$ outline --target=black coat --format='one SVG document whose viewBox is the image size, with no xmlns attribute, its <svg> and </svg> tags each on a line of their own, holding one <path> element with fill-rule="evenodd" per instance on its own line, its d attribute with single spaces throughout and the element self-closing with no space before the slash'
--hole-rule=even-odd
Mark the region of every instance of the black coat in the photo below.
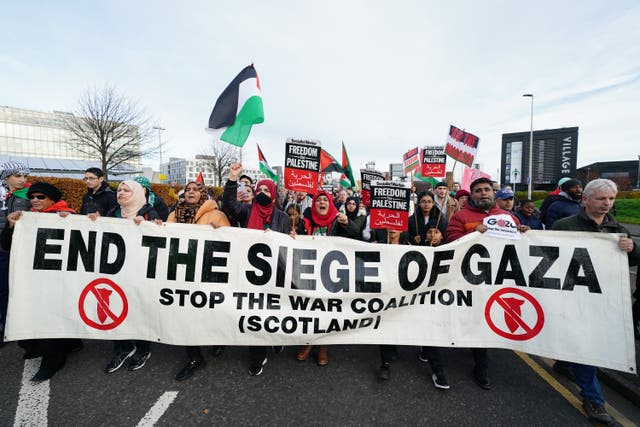
<svg viewBox="0 0 640 427">
<path fill-rule="evenodd" d="M 86 215 L 90 213 L 98 212 L 102 216 L 107 216 L 108 212 L 115 207 L 118 206 L 116 193 L 106 182 L 102 182 L 101 186 L 95 194 L 90 189 L 83 197 L 79 214 Z"/>
<path fill-rule="evenodd" d="M 222 197 L 222 210 L 227 214 L 229 218 L 238 221 L 242 228 L 246 228 L 253 204 L 244 204 L 237 201 L 237 181 L 232 181 L 228 180 L 225 185 Z M 291 225 L 289 216 L 284 212 L 275 206 L 270 220 L 270 229 L 282 233 L 289 234 L 291 230 Z"/>
<path fill-rule="evenodd" d="M 578 214 L 560 219 L 554 222 L 552 230 L 571 231 L 606 232 L 607 233 L 621 233 L 630 238 L 630 235 L 626 228 L 620 224 L 609 214 L 606 215 L 606 220 L 598 224 L 586 215 L 583 207 Z M 629 266 L 637 265 L 640 255 L 640 247 L 634 243 L 634 250 L 628 254 Z"/>
</svg>

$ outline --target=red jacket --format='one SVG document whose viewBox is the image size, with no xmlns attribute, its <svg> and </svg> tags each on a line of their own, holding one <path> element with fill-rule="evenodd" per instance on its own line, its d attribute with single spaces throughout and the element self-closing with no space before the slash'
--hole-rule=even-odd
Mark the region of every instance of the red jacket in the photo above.
<svg viewBox="0 0 640 427">
<path fill-rule="evenodd" d="M 489 216 L 501 214 L 507 214 L 511 216 L 516 224 L 520 226 L 520 222 L 514 214 L 508 211 L 502 209 L 495 205 L 488 212 L 468 205 L 465 208 L 455 213 L 450 220 L 446 232 L 446 242 L 451 242 L 460 238 L 467 234 L 475 231 L 476 227 L 483 222 L 483 219 Z"/>
</svg>

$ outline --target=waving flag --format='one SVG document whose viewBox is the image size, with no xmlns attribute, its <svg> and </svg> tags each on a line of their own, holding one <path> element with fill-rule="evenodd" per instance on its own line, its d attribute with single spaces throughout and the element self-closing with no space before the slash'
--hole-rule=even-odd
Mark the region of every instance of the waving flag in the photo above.
<svg viewBox="0 0 640 427">
<path fill-rule="evenodd" d="M 347 188 L 356 188 L 356 183 L 344 143 L 342 141 L 342 161 L 341 166 L 343 175 L 346 179 L 346 180 L 341 177 L 341 181 L 340 182 L 342 187 Z M 349 183 L 346 183 L 348 179 Z"/>
<path fill-rule="evenodd" d="M 277 183 L 278 181 L 278 176 L 269 165 L 260 148 L 256 143 L 258 151 L 259 168 L 268 178 Z"/>
<path fill-rule="evenodd" d="M 321 149 L 320 164 L 320 171 L 325 173 L 334 172 L 342 172 L 341 167 L 337 160 L 333 156 L 323 149 Z"/>
<path fill-rule="evenodd" d="M 475 157 L 477 153 L 479 138 L 476 136 L 459 129 L 451 124 L 449 134 L 447 138 L 445 153 L 456 160 L 470 167 L 472 166 Z"/>
<path fill-rule="evenodd" d="M 217 100 L 209 120 L 209 128 L 214 130 L 220 140 L 227 142 L 236 146 L 242 147 L 247 140 L 253 124 L 258 124 L 264 122 L 264 113 L 259 79 L 255 67 L 251 65 L 244 68 L 225 89 Z"/>
</svg>

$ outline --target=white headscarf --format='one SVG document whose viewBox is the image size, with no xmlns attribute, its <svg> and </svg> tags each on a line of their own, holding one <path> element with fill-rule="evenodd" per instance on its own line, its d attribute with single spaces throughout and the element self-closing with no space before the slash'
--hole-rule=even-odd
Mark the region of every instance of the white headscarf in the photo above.
<svg viewBox="0 0 640 427">
<path fill-rule="evenodd" d="M 139 183 L 132 180 L 126 180 L 121 182 L 118 188 L 124 185 L 125 186 L 132 190 L 132 197 L 128 201 L 123 204 L 119 199 L 118 202 L 121 208 L 121 214 L 123 218 L 131 219 L 135 218 L 140 209 L 147 203 L 144 189 Z"/>
</svg>

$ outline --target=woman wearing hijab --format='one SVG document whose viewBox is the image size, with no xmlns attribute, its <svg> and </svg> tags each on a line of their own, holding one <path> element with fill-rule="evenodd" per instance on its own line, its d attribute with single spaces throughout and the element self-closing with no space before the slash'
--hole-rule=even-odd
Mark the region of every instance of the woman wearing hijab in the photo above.
<svg viewBox="0 0 640 427">
<path fill-rule="evenodd" d="M 268 179 L 260 180 L 255 187 L 253 204 L 242 204 L 237 199 L 238 178 L 243 166 L 239 163 L 230 165 L 229 178 L 225 185 L 222 197 L 225 211 L 230 217 L 238 221 L 241 227 L 256 230 L 271 230 L 287 234 L 291 231 L 290 220 L 286 213 L 276 206 L 277 192 L 275 183 Z M 261 374 L 264 366 L 267 362 L 267 347 L 251 346 L 249 350 L 249 372 L 251 376 L 257 376 Z"/>
<path fill-rule="evenodd" d="M 331 194 L 323 190 L 319 190 L 313 197 L 311 207 L 303 213 L 303 220 L 299 224 L 295 234 L 305 235 L 326 236 L 336 236 L 354 239 L 359 239 L 361 233 L 357 226 L 353 221 L 349 219 L 345 213 L 340 213 L 333 203 L 333 198 Z M 318 366 L 326 366 L 328 363 L 328 350 L 327 346 L 322 345 L 318 347 L 317 360 Z M 304 361 L 308 358 L 314 346 L 308 345 L 300 348 L 296 356 L 297 360 Z"/>
<path fill-rule="evenodd" d="M 146 220 L 161 223 L 160 217 L 155 209 L 147 201 L 145 191 L 141 184 L 132 180 L 125 180 L 120 183 L 117 192 L 117 200 L 118 204 L 107 213 L 107 217 L 121 218 L 134 221 L 137 225 Z M 112 373 L 118 370 L 129 359 L 128 369 L 132 371 L 137 370 L 143 367 L 150 356 L 150 343 L 147 341 L 135 340 L 121 340 L 119 341 L 114 341 L 114 353 L 112 359 L 105 368 L 105 373 Z M 90 219 L 95 220 L 100 216 L 96 212 L 88 215 Z"/>
<path fill-rule="evenodd" d="M 191 180 L 186 186 L 184 190 L 184 200 L 180 201 L 173 212 L 170 213 L 167 222 L 171 223 L 192 224 L 208 224 L 215 228 L 225 226 L 229 226 L 230 224 L 225 214 L 219 210 L 216 202 L 209 199 L 207 190 L 203 184 Z M 199 346 L 186 346 L 186 352 L 189 360 L 183 368 L 176 374 L 175 378 L 178 382 L 190 378 L 195 370 L 204 366 L 206 363 L 203 357 Z M 216 356 L 222 355 L 223 347 L 215 345 L 213 353 Z"/>
<path fill-rule="evenodd" d="M 353 221 L 359 230 L 358 235 L 358 240 L 363 240 L 363 236 L 362 233 L 365 227 L 366 223 L 367 216 L 361 214 L 360 207 L 360 202 L 358 198 L 354 196 L 349 196 L 346 200 L 344 206 L 345 213 L 349 220 Z"/>
<path fill-rule="evenodd" d="M 42 360 L 38 371 L 31 380 L 38 382 L 50 379 L 63 367 L 66 361 L 66 356 L 69 352 L 82 349 L 82 342 L 78 339 L 34 339 L 30 340 L 19 341 L 19 346 L 25 349 L 24 359 L 30 359 L 42 356 Z M 53 185 L 43 182 L 39 182 L 29 186 L 25 196 L 30 200 L 32 212 L 49 213 L 57 213 L 65 218 L 70 213 L 75 213 L 62 198 L 62 192 Z M 9 251 L 11 246 L 15 224 L 20 218 L 23 211 L 15 211 L 7 216 L 8 223 L 0 238 L 2 248 Z"/>
</svg>

